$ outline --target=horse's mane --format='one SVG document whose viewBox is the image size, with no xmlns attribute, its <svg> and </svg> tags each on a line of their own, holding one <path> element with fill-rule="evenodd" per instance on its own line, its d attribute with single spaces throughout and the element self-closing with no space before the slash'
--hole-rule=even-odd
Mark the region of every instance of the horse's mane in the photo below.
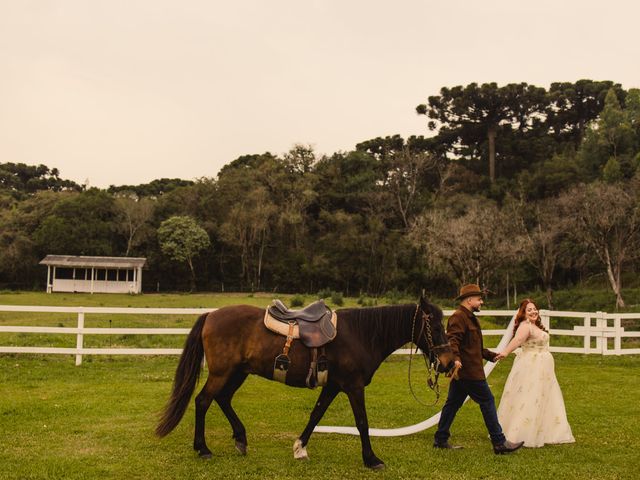
<svg viewBox="0 0 640 480">
<path fill-rule="evenodd" d="M 341 309 L 337 311 L 340 322 L 347 321 L 352 328 L 353 333 L 365 344 L 370 345 L 372 349 L 380 348 L 392 345 L 400 345 L 408 340 L 409 328 L 416 310 L 416 304 L 357 308 Z"/>
</svg>

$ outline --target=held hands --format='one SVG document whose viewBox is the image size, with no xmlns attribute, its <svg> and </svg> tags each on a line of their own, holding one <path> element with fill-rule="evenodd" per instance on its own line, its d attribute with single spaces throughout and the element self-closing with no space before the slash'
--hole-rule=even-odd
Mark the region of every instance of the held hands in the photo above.
<svg viewBox="0 0 640 480">
<path fill-rule="evenodd" d="M 494 358 L 493 362 L 498 362 L 498 361 L 503 359 L 507 357 L 508 356 L 501 352 L 499 352 Z"/>
</svg>

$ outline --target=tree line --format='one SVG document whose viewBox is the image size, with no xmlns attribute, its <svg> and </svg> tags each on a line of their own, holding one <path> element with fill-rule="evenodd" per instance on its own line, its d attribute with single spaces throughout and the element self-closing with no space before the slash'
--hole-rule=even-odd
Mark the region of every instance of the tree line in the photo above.
<svg viewBox="0 0 640 480">
<path fill-rule="evenodd" d="M 186 290 L 312 292 L 327 288 L 349 295 L 378 295 L 391 291 L 416 292 L 423 288 L 448 297 L 462 282 L 476 282 L 497 293 L 518 286 L 522 289 L 543 288 L 552 307 L 553 290 L 599 274 L 610 285 L 618 307 L 624 307 L 623 282 L 637 266 L 640 253 L 640 171 L 640 92 L 606 80 L 553 83 L 548 89 L 522 83 L 499 86 L 493 83 L 445 88 L 416 107 L 417 115 L 424 115 L 427 135 L 404 138 L 395 134 L 362 141 L 353 150 L 318 156 L 310 146 L 296 145 L 282 156 L 268 153 L 244 155 L 225 165 L 216 176 L 191 181 L 161 178 L 148 184 L 88 188 L 60 178 L 58 169 L 17 163 L 0 163 L 0 288 L 42 288 L 46 278 L 38 262 L 45 254 L 143 256 L 149 260 L 143 279 L 145 291 Z"/>
</svg>

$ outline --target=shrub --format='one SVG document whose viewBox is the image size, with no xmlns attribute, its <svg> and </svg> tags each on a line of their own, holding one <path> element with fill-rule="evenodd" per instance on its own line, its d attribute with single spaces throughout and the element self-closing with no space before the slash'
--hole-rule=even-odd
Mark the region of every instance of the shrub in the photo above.
<svg viewBox="0 0 640 480">
<path fill-rule="evenodd" d="M 318 291 L 317 296 L 319 299 L 323 299 L 328 298 L 332 295 L 332 291 L 330 289 L 326 288 Z"/>
<path fill-rule="evenodd" d="M 387 292 L 385 296 L 387 299 L 389 304 L 394 305 L 398 304 L 402 298 L 402 293 L 396 289 Z"/>
<path fill-rule="evenodd" d="M 331 299 L 332 303 L 336 305 L 341 306 L 344 304 L 343 296 L 342 292 L 337 292 L 333 291 L 332 293 L 331 291 Z"/>
<path fill-rule="evenodd" d="M 301 295 L 294 295 L 290 300 L 290 306 L 293 307 L 299 307 L 304 305 L 304 301 L 305 301 L 304 297 Z"/>
<path fill-rule="evenodd" d="M 362 296 L 358 298 L 357 303 L 363 307 L 369 307 L 376 306 L 377 304 L 377 299 L 373 298 L 369 298 L 365 296 Z"/>
</svg>

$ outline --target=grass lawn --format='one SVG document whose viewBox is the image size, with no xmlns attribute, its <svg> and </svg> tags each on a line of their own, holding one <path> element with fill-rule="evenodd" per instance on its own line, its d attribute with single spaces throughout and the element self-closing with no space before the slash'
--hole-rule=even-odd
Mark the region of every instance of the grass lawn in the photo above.
<svg viewBox="0 0 640 480">
<path fill-rule="evenodd" d="M 248 456 L 236 454 L 228 424 L 215 404 L 207 416 L 207 439 L 214 456 L 208 462 L 197 458 L 191 448 L 194 419 L 191 405 L 178 428 L 162 441 L 153 436 L 157 415 L 169 394 L 177 357 L 88 357 L 81 367 L 75 367 L 71 356 L 0 355 L 0 479 L 50 479 L 301 478 L 427 478 L 450 479 L 473 478 L 593 478 L 604 479 L 637 478 L 637 460 L 640 447 L 637 371 L 640 367 L 640 356 L 609 357 L 556 354 L 556 371 L 565 396 L 569 420 L 577 443 L 524 450 L 510 456 L 493 456 L 477 404 L 467 403 L 459 413 L 453 427 L 453 441 L 465 446 L 464 450 L 452 452 L 434 451 L 431 447 L 433 429 L 406 437 L 372 439 L 375 452 L 388 464 L 383 472 L 370 472 L 361 464 L 359 438 L 334 434 L 314 434 L 309 445 L 310 462 L 294 461 L 291 448 L 296 436 L 302 431 L 318 392 L 290 388 L 251 376 L 235 397 L 235 408 L 247 427 L 249 442 Z M 427 408 L 414 402 L 407 385 L 407 358 L 396 356 L 384 363 L 367 390 L 368 409 L 371 427 L 396 427 L 416 423 L 436 412 L 442 406 Z M 330 408 L 322 424 L 354 425 L 346 397 L 341 394 Z M 498 400 L 512 360 L 506 360 L 488 379 Z M 423 383 L 425 371 L 413 370 L 414 387 L 424 402 L 433 400 Z"/>
<path fill-rule="evenodd" d="M 17 291 L 0 291 L 0 304 L 11 305 L 81 306 L 104 307 L 130 307 L 143 308 L 147 307 L 162 308 L 218 308 L 226 305 L 247 304 L 264 307 L 270 304 L 272 299 L 279 298 L 287 304 L 294 295 L 284 294 L 257 293 L 253 294 L 239 293 L 157 293 L 136 295 L 120 294 L 57 293 L 48 294 L 43 292 Z M 357 299 L 351 298 L 344 298 L 344 307 L 357 306 Z M 317 296 L 311 295 L 302 296 L 306 304 L 317 300 Z M 326 298 L 324 302 L 333 307 L 337 307 L 331 303 L 331 298 Z"/>
</svg>

